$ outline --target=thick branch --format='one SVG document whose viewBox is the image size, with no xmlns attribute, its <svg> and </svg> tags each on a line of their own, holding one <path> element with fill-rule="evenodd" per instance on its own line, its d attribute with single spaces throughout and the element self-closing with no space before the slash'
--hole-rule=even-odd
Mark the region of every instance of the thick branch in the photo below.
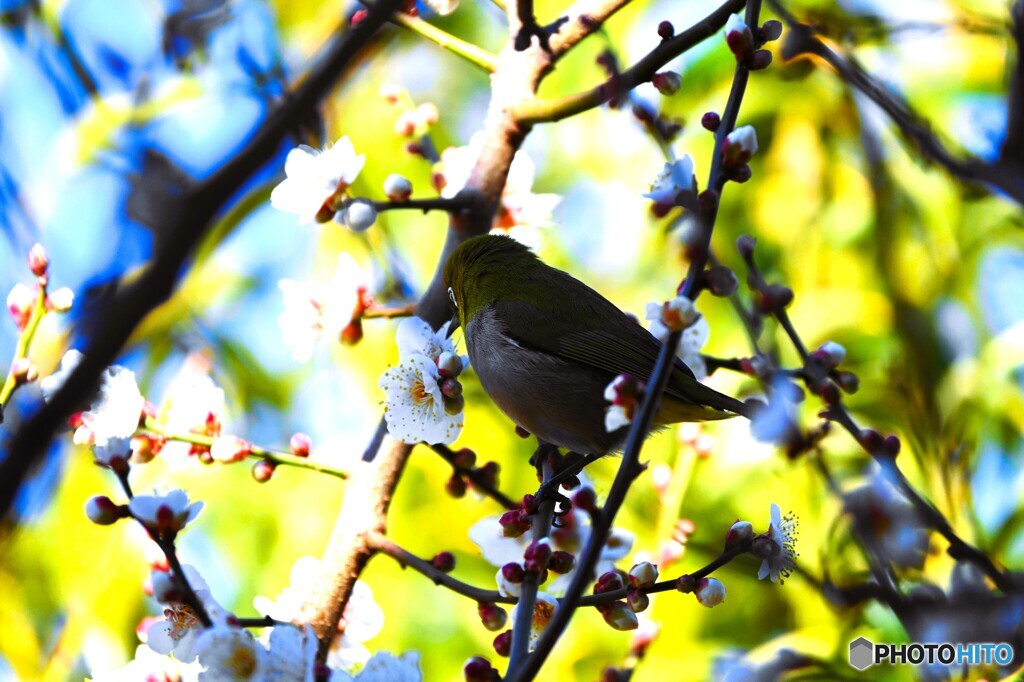
<svg viewBox="0 0 1024 682">
<path fill-rule="evenodd" d="M 336 81 L 388 17 L 401 4 L 399 0 L 381 0 L 359 24 L 347 30 L 339 30 L 320 58 L 297 87 L 273 110 L 245 147 L 209 178 L 185 188 L 181 196 L 165 197 L 166 208 L 161 224 L 152 226 L 154 235 L 171 235 L 156 245 L 154 262 L 136 280 L 118 290 L 85 350 L 84 358 L 58 393 L 22 426 L 9 442 L 7 457 L 0 464 L 0 516 L 7 514 L 22 481 L 33 464 L 41 456 L 64 419 L 94 392 L 101 372 L 112 363 L 140 321 L 152 310 L 170 296 L 180 271 L 193 249 L 230 199 L 259 168 L 273 157 L 285 137 L 328 93 Z"/>
<path fill-rule="evenodd" d="M 1016 48 L 1015 63 L 1010 82 L 1007 104 L 1006 136 L 1001 151 L 1001 162 L 1024 167 L 1024 0 L 1017 0 L 1011 9 L 1012 23 L 1012 37 Z"/>
<path fill-rule="evenodd" d="M 950 152 L 932 130 L 929 124 L 902 98 L 854 63 L 842 57 L 813 35 L 811 27 L 801 23 L 776 0 L 768 0 L 773 8 L 790 26 L 786 49 L 787 57 L 806 53 L 820 57 L 834 69 L 842 79 L 869 98 L 887 114 L 905 138 L 911 142 L 926 159 L 941 166 L 955 176 L 970 183 L 991 185 L 1001 190 L 1020 204 L 1024 204 L 1024 168 L 1013 157 L 991 165 L 972 157 L 961 159 Z"/>
<path fill-rule="evenodd" d="M 650 80 L 665 64 L 694 47 L 720 30 L 725 24 L 729 16 L 743 8 L 745 0 L 728 0 L 723 5 L 705 18 L 685 31 L 661 43 L 633 66 L 591 90 L 566 96 L 555 100 L 536 100 L 527 102 L 515 109 L 515 115 L 518 121 L 524 125 L 561 120 L 594 108 L 611 100 L 623 91 L 630 90 Z"/>
</svg>

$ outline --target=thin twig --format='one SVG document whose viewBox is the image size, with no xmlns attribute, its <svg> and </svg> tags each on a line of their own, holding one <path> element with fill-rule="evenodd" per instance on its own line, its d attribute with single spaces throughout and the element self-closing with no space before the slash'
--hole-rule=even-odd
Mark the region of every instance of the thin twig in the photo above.
<svg viewBox="0 0 1024 682">
<path fill-rule="evenodd" d="M 519 504 L 492 485 L 478 468 L 472 467 L 468 468 L 460 466 L 457 462 L 455 453 L 447 446 L 442 444 L 429 445 L 432 450 L 442 457 L 453 469 L 456 473 L 469 479 L 479 491 L 495 500 L 508 510 L 518 508 Z"/>
<path fill-rule="evenodd" d="M 403 12 L 397 12 L 391 17 L 394 23 L 418 34 L 454 54 L 489 73 L 494 72 L 496 59 L 495 55 L 473 44 L 456 37 L 420 18 L 409 15 Z"/>
</svg>

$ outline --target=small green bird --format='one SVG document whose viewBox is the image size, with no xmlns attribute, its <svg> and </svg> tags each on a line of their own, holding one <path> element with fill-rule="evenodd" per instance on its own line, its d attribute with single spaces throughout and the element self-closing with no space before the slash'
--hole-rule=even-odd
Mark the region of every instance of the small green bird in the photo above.
<svg viewBox="0 0 1024 682">
<path fill-rule="evenodd" d="M 637 322 L 597 292 L 566 273 L 545 264 L 529 249 L 510 237 L 486 235 L 467 240 L 454 251 L 446 262 L 444 276 L 457 324 L 463 328 L 470 361 L 485 391 L 512 421 L 542 441 L 583 454 L 605 454 L 623 448 L 629 427 L 606 431 L 604 390 L 618 374 L 626 373 L 647 382 L 659 355 L 661 343 Z M 655 427 L 679 422 L 715 420 L 748 413 L 745 404 L 699 383 L 685 364 L 677 359 L 655 420 Z"/>
</svg>

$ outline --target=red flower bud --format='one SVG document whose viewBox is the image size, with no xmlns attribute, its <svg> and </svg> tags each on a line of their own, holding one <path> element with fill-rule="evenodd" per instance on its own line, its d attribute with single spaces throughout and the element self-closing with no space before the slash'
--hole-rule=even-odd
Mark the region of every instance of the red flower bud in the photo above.
<svg viewBox="0 0 1024 682">
<path fill-rule="evenodd" d="M 675 33 L 673 24 L 668 21 L 661 21 L 658 26 L 657 31 L 659 36 L 664 40 L 672 38 Z"/>
<path fill-rule="evenodd" d="M 291 437 L 289 445 L 291 453 L 298 457 L 308 457 L 312 446 L 311 438 L 306 433 L 297 432 Z"/>
<path fill-rule="evenodd" d="M 251 471 L 253 479 L 257 482 L 262 483 L 269 481 L 272 477 L 276 468 L 274 463 L 264 460 L 260 460 L 254 464 Z"/>
<path fill-rule="evenodd" d="M 450 552 L 444 551 L 437 554 L 432 558 L 431 563 L 434 568 L 444 573 L 449 573 L 455 568 L 456 562 L 455 556 Z"/>
<path fill-rule="evenodd" d="M 720 126 L 721 122 L 721 119 L 719 114 L 715 112 L 707 112 L 702 116 L 701 123 L 702 127 L 712 132 L 716 132 Z"/>
<path fill-rule="evenodd" d="M 494 649 L 497 654 L 503 657 L 508 657 L 510 653 L 512 638 L 512 630 L 510 629 L 503 632 L 496 637 L 493 642 Z"/>
</svg>

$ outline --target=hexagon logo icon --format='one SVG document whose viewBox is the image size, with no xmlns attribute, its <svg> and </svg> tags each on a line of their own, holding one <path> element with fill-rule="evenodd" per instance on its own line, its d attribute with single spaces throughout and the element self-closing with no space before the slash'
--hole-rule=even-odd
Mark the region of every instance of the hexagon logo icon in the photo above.
<svg viewBox="0 0 1024 682">
<path fill-rule="evenodd" d="M 851 642 L 849 652 L 849 661 L 851 666 L 862 671 L 873 664 L 873 643 L 862 636 Z"/>
</svg>

